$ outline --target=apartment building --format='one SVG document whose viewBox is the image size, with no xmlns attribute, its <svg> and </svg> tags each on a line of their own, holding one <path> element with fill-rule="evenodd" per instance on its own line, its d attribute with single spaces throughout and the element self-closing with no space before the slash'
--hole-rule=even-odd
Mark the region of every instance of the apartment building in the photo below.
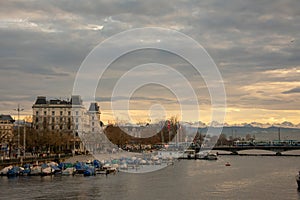
<svg viewBox="0 0 300 200">
<path fill-rule="evenodd" d="M 9 148 L 9 143 L 12 141 L 13 137 L 14 124 L 15 120 L 9 115 L 5 115 L 1 114 L 0 117 L 0 151 L 1 149 L 0 154 L 5 156 L 8 152 Z"/>
<path fill-rule="evenodd" d="M 69 99 L 65 100 L 57 99 L 51 99 L 47 100 L 46 96 L 38 96 L 33 106 L 33 127 L 40 132 L 46 131 L 51 132 L 59 132 L 64 134 L 68 134 L 73 136 L 69 144 L 69 149 L 73 149 L 75 151 L 81 152 L 85 151 L 84 141 L 82 141 L 83 136 L 86 136 L 87 134 L 99 132 L 100 112 L 99 107 L 97 103 L 91 103 L 89 110 L 85 109 L 82 99 L 79 95 L 74 95 Z"/>
</svg>

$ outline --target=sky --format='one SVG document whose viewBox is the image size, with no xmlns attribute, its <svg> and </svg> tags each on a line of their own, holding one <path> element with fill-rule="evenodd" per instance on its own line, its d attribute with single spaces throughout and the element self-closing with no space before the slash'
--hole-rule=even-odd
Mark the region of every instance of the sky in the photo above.
<svg viewBox="0 0 300 200">
<path fill-rule="evenodd" d="M 17 116 L 15 110 L 19 103 L 22 109 L 21 116 L 31 115 L 33 103 L 39 94 L 51 98 L 70 98 L 76 75 L 86 57 L 97 45 L 118 33 L 136 28 L 157 27 L 178 31 L 192 38 L 203 46 L 218 68 L 222 77 L 226 93 L 226 122 L 231 124 L 246 122 L 279 123 L 287 120 L 296 124 L 300 123 L 300 15 L 300 0 L 255 0 L 251 1 L 229 0 L 225 1 L 217 0 L 204 1 L 200 0 L 146 1 L 125 0 L 121 1 L 111 0 L 84 1 L 66 0 L 57 1 L 51 0 L 9 0 L 0 2 L 0 113 Z M 199 120 L 208 123 L 211 119 L 211 100 L 204 81 L 192 68 L 189 63 L 167 52 L 149 50 L 130 53 L 117 59 L 106 72 L 106 76 L 99 83 L 96 96 L 102 111 L 102 120 L 106 123 L 112 119 L 111 95 L 118 78 L 128 70 L 127 66 L 133 67 L 139 64 L 151 62 L 163 63 L 181 71 L 195 89 L 199 102 L 200 116 Z M 150 84 L 137 89 L 130 99 L 130 112 L 136 121 L 147 121 L 150 115 L 180 115 L 176 95 L 166 87 Z M 155 76 L 155 71 L 150 71 L 148 75 Z M 123 101 L 121 96 L 113 101 Z M 192 109 L 189 114 L 193 115 Z"/>
</svg>

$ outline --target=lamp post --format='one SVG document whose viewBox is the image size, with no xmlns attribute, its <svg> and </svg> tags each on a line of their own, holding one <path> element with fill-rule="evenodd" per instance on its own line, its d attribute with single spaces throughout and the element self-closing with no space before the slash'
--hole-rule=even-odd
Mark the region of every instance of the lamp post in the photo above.
<svg viewBox="0 0 300 200">
<path fill-rule="evenodd" d="M 19 103 L 17 109 L 13 109 L 16 110 L 18 113 L 18 136 L 17 141 L 18 139 L 18 145 L 17 146 L 18 150 L 17 153 L 19 158 L 20 154 L 20 112 L 24 110 L 25 109 L 21 109 Z"/>
<path fill-rule="evenodd" d="M 26 122 L 24 119 L 24 125 L 23 128 L 24 128 L 23 132 L 24 130 L 23 135 L 24 133 L 23 138 L 23 145 L 24 149 L 23 154 L 24 159 L 26 155 Z"/>
</svg>

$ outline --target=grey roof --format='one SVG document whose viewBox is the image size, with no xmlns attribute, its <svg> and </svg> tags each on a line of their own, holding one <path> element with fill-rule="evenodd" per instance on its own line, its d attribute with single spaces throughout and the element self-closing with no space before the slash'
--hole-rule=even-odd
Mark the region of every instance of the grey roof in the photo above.
<svg viewBox="0 0 300 200">
<path fill-rule="evenodd" d="M 71 104 L 74 105 L 82 105 L 82 101 L 80 96 L 78 95 L 73 95 L 71 98 Z"/>
<path fill-rule="evenodd" d="M 82 105 L 82 101 L 80 96 L 79 95 L 75 95 L 71 97 L 71 100 L 52 99 L 48 100 L 47 100 L 45 96 L 38 96 L 34 105 L 44 105 L 48 104 L 53 105 L 72 105 L 70 104 L 77 105 Z"/>
<path fill-rule="evenodd" d="M 97 102 L 93 102 L 95 103 L 91 103 L 89 109 L 89 111 L 94 112 L 99 112 L 99 107 Z"/>
<path fill-rule="evenodd" d="M 36 101 L 35 104 L 47 104 L 46 97 L 44 96 L 38 96 Z"/>
<path fill-rule="evenodd" d="M 12 122 L 12 124 L 15 120 L 10 116 L 12 115 L 2 115 L 2 113 L 0 116 L 0 120 L 7 121 L 7 120 Z"/>
</svg>

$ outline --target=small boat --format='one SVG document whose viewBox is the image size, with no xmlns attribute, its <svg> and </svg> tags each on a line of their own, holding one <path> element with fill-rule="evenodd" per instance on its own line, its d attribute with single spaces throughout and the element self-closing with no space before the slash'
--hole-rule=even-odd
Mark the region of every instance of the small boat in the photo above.
<svg viewBox="0 0 300 200">
<path fill-rule="evenodd" d="M 206 151 L 204 152 L 201 151 L 197 153 L 196 156 L 197 159 L 206 160 L 217 160 L 218 158 L 217 159 L 217 154 L 211 153 Z"/>
<path fill-rule="evenodd" d="M 0 171 L 0 176 L 6 176 L 8 171 L 14 167 L 11 165 L 9 166 L 8 166 L 4 168 L 1 170 Z"/>
<path fill-rule="evenodd" d="M 33 166 L 28 175 L 31 176 L 36 176 L 41 175 L 42 171 L 42 167 L 38 165 L 34 166 Z"/>
<path fill-rule="evenodd" d="M 232 165 L 228 162 L 226 162 L 225 166 L 230 166 Z"/>
<path fill-rule="evenodd" d="M 123 163 L 120 165 L 120 169 L 123 170 L 128 170 L 128 166 L 127 163 Z"/>
<path fill-rule="evenodd" d="M 46 164 L 42 164 L 41 169 L 42 167 L 41 171 L 41 175 L 43 176 L 52 175 L 53 171 L 51 167 L 52 166 L 50 166 Z"/>
<path fill-rule="evenodd" d="M 20 172 L 20 176 L 26 176 L 30 174 L 31 169 L 31 165 L 29 164 L 25 164 L 24 167 Z"/>
<path fill-rule="evenodd" d="M 300 189 L 300 171 L 299 171 L 297 176 L 296 177 L 297 184 L 298 188 L 299 191 Z"/>
<path fill-rule="evenodd" d="M 83 173 L 84 176 L 95 176 L 96 175 L 95 168 L 93 167 L 88 167 Z"/>
<path fill-rule="evenodd" d="M 64 176 L 74 175 L 76 170 L 74 167 L 69 167 L 71 168 L 67 168 L 61 171 L 63 172 L 61 174 Z"/>
<path fill-rule="evenodd" d="M 16 166 L 13 167 L 9 170 L 8 171 L 6 175 L 8 176 L 6 177 L 14 177 L 19 176 L 21 169 L 20 167 Z"/>
<path fill-rule="evenodd" d="M 74 173 L 79 174 L 84 174 L 84 170 L 85 172 L 86 170 L 88 167 L 88 165 L 86 163 L 82 162 L 77 162 L 74 166 L 76 170 L 76 172 Z"/>
<path fill-rule="evenodd" d="M 102 167 L 102 165 L 100 161 L 98 160 L 94 160 L 93 162 L 93 166 L 97 169 L 101 169 Z"/>
</svg>

